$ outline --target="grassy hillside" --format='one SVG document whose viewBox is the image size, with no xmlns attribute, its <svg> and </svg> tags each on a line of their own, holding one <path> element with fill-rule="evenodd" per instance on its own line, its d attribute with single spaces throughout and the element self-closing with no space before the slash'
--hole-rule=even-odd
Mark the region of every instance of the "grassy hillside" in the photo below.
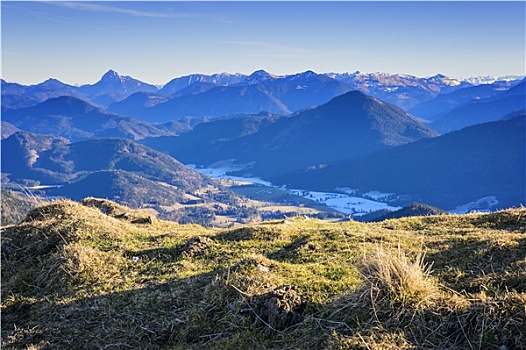
<svg viewBox="0 0 526 350">
<path fill-rule="evenodd" d="M 109 202 L 92 199 L 80 204 L 68 201 L 55 202 L 31 211 L 21 224 L 2 228 L 2 348 L 7 349 L 112 349 L 421 349 L 517 349 L 526 347 L 526 208 L 483 214 L 413 217 L 374 223 L 330 223 L 299 218 L 219 230 L 156 220 L 139 220 L 147 215 Z M 120 216 L 128 211 L 127 219 Z"/>
</svg>

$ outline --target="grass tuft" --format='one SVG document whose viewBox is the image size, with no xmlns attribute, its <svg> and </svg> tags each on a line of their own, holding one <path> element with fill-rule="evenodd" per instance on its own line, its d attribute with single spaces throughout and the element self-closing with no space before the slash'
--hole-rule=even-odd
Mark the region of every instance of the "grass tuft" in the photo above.
<svg viewBox="0 0 526 350">
<path fill-rule="evenodd" d="M 436 284 L 430 276 L 431 270 L 424 262 L 425 254 L 419 252 L 412 262 L 399 247 L 396 254 L 379 247 L 373 254 L 365 258 L 363 262 L 358 266 L 368 288 L 364 292 L 375 296 L 375 298 L 385 299 L 390 305 L 403 307 L 409 305 L 417 305 L 425 303 L 436 295 L 438 290 Z"/>
</svg>

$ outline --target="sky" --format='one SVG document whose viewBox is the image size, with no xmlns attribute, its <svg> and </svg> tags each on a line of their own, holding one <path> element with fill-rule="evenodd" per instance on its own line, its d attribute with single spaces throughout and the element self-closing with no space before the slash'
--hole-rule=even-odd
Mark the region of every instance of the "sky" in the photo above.
<svg viewBox="0 0 526 350">
<path fill-rule="evenodd" d="M 23 84 L 35 84 L 53 77 L 69 84 L 93 84 L 109 69 L 149 83 L 162 85 L 176 77 L 195 73 L 210 74 L 223 72 L 248 74 L 260 69 L 279 75 L 292 74 L 309 70 L 317 72 L 381 72 L 425 77 L 440 73 L 453 77 L 525 75 L 525 1 L 443 2 L 348 1 L 328 2 L 276 1 L 222 2 L 121 1 L 113 2 L 43 1 L 35 2 L 1 1 L 1 19 L 2 79 Z"/>
</svg>

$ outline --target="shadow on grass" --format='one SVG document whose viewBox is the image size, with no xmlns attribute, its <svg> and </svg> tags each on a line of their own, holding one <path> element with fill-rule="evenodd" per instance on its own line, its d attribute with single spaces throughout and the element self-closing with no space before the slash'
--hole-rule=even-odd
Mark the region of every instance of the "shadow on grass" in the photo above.
<svg viewBox="0 0 526 350">
<path fill-rule="evenodd" d="M 71 290 L 65 291 L 59 296 L 44 298 L 32 302 L 26 301 L 15 302 L 2 310 L 2 343 L 4 349 L 18 349 L 25 348 L 29 345 L 52 349 L 106 349 L 115 348 L 154 349 L 169 345 L 205 343 L 213 337 L 217 337 L 218 325 L 222 318 L 226 318 L 233 312 L 227 308 L 219 309 L 205 296 L 207 287 L 216 275 L 224 273 L 224 271 L 213 271 L 186 278 L 176 279 L 161 283 L 147 282 L 140 288 L 90 297 L 79 297 L 69 302 L 76 294 Z M 227 336 L 227 331 L 223 330 L 223 337 Z"/>
<path fill-rule="evenodd" d="M 254 227 L 249 226 L 245 227 L 236 228 L 217 235 L 214 239 L 225 241 L 241 241 L 258 239 L 267 240 L 272 240 L 277 238 L 283 234 L 281 229 L 277 226 L 280 224 L 276 222 L 270 222 L 265 225 Z"/>
<path fill-rule="evenodd" d="M 244 281 L 252 283 L 249 271 L 256 269 L 251 261 L 243 261 L 234 265 L 189 277 L 172 279 L 158 284 L 149 279 L 138 288 L 92 296 L 83 296 L 86 292 L 81 292 L 65 287 L 58 296 L 49 295 L 38 300 L 13 302 L 2 310 L 2 348 L 7 349 L 21 349 L 30 346 L 46 349 L 157 349 L 162 348 L 179 349 L 234 348 L 266 349 L 288 329 L 297 325 L 303 321 L 308 298 L 289 285 L 274 287 L 266 285 L 257 286 L 257 293 L 249 296 L 230 284 L 238 271 L 236 284 L 241 285 Z"/>
<path fill-rule="evenodd" d="M 438 276 L 448 287 L 458 291 L 464 291 L 470 293 L 477 293 L 487 291 L 498 293 L 507 291 L 526 292 L 526 236 L 512 240 L 500 241 L 497 237 L 482 240 L 475 238 L 448 242 L 446 246 L 433 247 L 436 252 L 426 254 L 426 261 L 433 263 L 434 275 Z"/>
</svg>

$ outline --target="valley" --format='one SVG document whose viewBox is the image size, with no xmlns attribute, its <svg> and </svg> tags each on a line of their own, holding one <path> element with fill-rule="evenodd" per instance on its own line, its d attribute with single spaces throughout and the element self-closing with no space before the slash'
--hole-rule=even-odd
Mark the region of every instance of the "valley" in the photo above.
<svg viewBox="0 0 526 350">
<path fill-rule="evenodd" d="M 425 78 L 385 74 L 320 74 L 312 71 L 282 76 L 259 70 L 250 75 L 196 75 L 174 78 L 161 89 L 110 70 L 96 84 L 74 87 L 52 79 L 30 87 L 2 81 L 2 188 L 9 190 L 29 189 L 38 196 L 81 200 L 87 197 L 107 198 L 132 207 L 146 209 L 160 218 L 186 223 L 223 227 L 244 223 L 302 215 L 335 221 L 348 219 L 365 220 L 401 210 L 412 203 L 420 202 L 451 212 L 489 211 L 521 205 L 526 202 L 524 137 L 525 102 L 524 79 L 495 80 L 478 85 L 469 80 L 457 80 L 441 75 Z"/>
<path fill-rule="evenodd" d="M 330 192 L 320 192 L 297 189 L 288 189 L 283 186 L 278 187 L 273 185 L 269 182 L 258 178 L 248 178 L 228 175 L 229 172 L 233 172 L 241 170 L 246 167 L 242 165 L 237 165 L 231 161 L 212 164 L 210 168 L 195 168 L 198 172 L 205 174 L 217 179 L 225 180 L 223 183 L 235 192 L 254 200 L 262 200 L 272 203 L 287 202 L 292 203 L 297 202 L 301 209 L 295 211 L 289 210 L 291 212 L 295 212 L 301 215 L 306 213 L 304 208 L 309 208 L 313 210 L 318 210 L 323 207 L 327 213 L 333 210 L 347 215 L 351 214 L 360 216 L 359 215 L 379 210 L 389 210 L 394 211 L 402 208 L 395 206 L 390 206 L 384 202 L 372 200 L 375 198 L 387 198 L 379 192 L 364 193 L 364 197 L 350 196 L 356 192 L 349 189 L 341 189 L 340 193 Z M 186 165 L 194 169 L 196 165 Z M 397 198 L 389 198 L 394 202 Z M 308 214 L 312 214 L 311 210 Z"/>
</svg>

